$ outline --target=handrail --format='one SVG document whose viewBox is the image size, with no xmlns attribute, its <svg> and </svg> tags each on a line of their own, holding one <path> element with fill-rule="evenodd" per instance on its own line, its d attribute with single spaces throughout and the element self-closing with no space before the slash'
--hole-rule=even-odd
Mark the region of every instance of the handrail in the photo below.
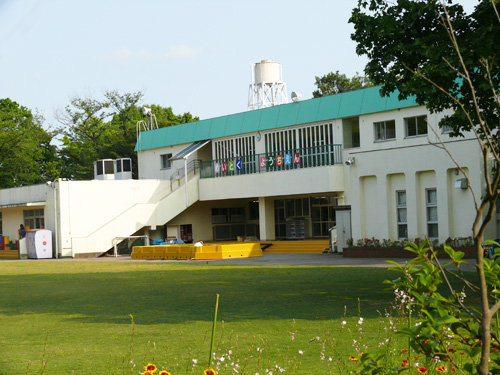
<svg viewBox="0 0 500 375">
<path fill-rule="evenodd" d="M 180 180 L 184 177 L 185 173 L 185 169 L 183 166 L 182 168 L 178 168 L 175 172 L 171 174 L 170 179 L 171 191 L 173 191 L 177 188 L 181 186 L 181 182 Z M 202 160 L 196 159 L 194 160 L 193 160 L 187 164 L 187 170 L 188 178 L 191 171 L 195 173 L 192 175 L 196 175 L 196 170 L 200 171 L 200 167 L 201 161 Z M 173 184 L 174 180 L 178 182 L 177 187 L 174 188 Z"/>
<path fill-rule="evenodd" d="M 245 155 L 201 162 L 200 178 L 205 178 L 222 177 L 258 173 L 298 169 L 331 165 L 342 164 L 341 144 L 329 144 L 304 148 L 298 148 L 280 151 L 276 151 L 251 155 Z"/>
</svg>

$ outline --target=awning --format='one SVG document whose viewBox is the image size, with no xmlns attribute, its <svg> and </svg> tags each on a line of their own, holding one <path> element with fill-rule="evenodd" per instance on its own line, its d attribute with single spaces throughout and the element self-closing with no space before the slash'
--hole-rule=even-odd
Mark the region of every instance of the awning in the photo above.
<svg viewBox="0 0 500 375">
<path fill-rule="evenodd" d="M 198 141 L 192 144 L 181 151 L 174 156 L 168 159 L 169 161 L 180 160 L 186 158 L 210 142 L 212 140 L 204 140 L 202 141 Z"/>
<path fill-rule="evenodd" d="M 36 206 L 42 207 L 46 206 L 46 202 L 45 201 L 41 202 L 34 202 L 16 203 L 0 205 L 0 208 L 6 208 L 25 207 L 38 207 Z"/>
</svg>

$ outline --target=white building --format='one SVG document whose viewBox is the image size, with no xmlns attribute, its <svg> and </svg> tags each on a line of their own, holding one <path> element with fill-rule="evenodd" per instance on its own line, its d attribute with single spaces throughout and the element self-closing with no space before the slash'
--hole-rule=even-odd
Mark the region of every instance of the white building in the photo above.
<svg viewBox="0 0 500 375">
<path fill-rule="evenodd" d="M 381 98 L 377 87 L 315 99 L 307 100 L 160 129 L 142 132 L 136 146 L 138 156 L 139 180 L 56 181 L 51 184 L 0 190 L 1 234 L 16 238 L 20 222 L 31 228 L 44 227 L 53 231 L 58 256 L 98 255 L 112 248 L 114 238 L 147 234 L 152 238 L 181 237 L 187 240 L 220 241 L 252 236 L 263 240 L 286 239 L 326 239 L 330 228 L 337 225 L 340 247 L 348 238 L 409 239 L 428 237 L 443 242 L 448 238 L 470 236 L 475 213 L 471 195 L 461 174 L 445 151 L 429 143 L 438 141 L 433 128 L 466 172 L 476 193 L 482 190 L 482 169 L 478 142 L 472 134 L 462 138 L 452 138 L 437 126 L 442 114 L 431 114 L 411 100 L 399 101 L 397 95 Z M 489 227 L 488 237 L 497 238 L 496 222 Z"/>
</svg>

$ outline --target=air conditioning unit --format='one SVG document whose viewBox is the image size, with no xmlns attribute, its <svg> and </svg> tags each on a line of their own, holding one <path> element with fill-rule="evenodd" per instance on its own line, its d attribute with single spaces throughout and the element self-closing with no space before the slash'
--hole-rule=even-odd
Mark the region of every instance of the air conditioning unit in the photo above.
<svg viewBox="0 0 500 375">
<path fill-rule="evenodd" d="M 114 160 L 110 159 L 105 159 L 101 160 L 98 160 L 94 162 L 94 179 L 99 180 L 113 180 L 115 179 L 115 175 Z"/>
<path fill-rule="evenodd" d="M 132 179 L 132 160 L 129 158 L 121 158 L 116 160 L 115 161 L 115 169 L 114 171 L 116 180 L 125 180 Z"/>
</svg>

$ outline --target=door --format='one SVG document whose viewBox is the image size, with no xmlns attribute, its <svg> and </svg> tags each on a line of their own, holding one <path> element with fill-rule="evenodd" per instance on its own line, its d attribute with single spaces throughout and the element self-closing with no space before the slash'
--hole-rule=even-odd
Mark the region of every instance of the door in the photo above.
<svg viewBox="0 0 500 375">
<path fill-rule="evenodd" d="M 351 210 L 336 210 L 337 238 L 337 252 L 342 253 L 344 247 L 347 247 L 347 240 L 352 237 L 351 230 Z"/>
</svg>

